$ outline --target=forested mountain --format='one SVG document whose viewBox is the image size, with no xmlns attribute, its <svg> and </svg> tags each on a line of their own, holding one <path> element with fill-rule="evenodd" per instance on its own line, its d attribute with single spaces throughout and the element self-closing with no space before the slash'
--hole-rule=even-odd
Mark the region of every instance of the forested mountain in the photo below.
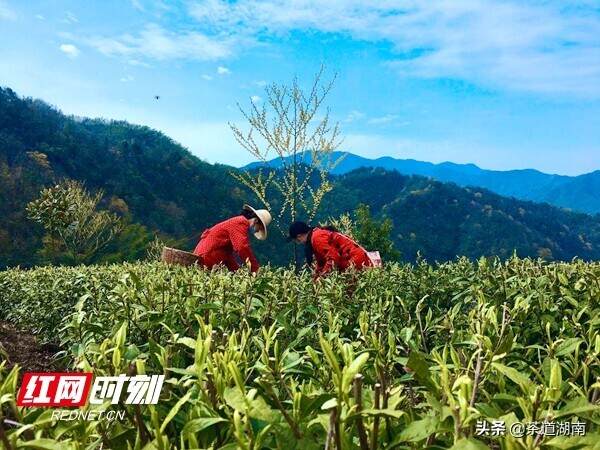
<svg viewBox="0 0 600 450">
<path fill-rule="evenodd" d="M 41 101 L 21 98 L 9 89 L 0 89 L 0 268 L 10 265 L 30 265 L 43 262 L 37 257 L 44 231 L 26 218 L 25 205 L 38 196 L 40 189 L 64 178 L 80 180 L 91 190 L 105 190 L 105 207 L 124 216 L 129 224 L 123 236 L 111 246 L 103 260 L 133 259 L 140 257 L 155 233 L 179 240 L 180 247 L 191 249 L 202 230 L 213 223 L 238 212 L 244 202 L 256 203 L 255 199 L 229 174 L 235 168 L 205 163 L 164 135 L 146 127 L 105 120 L 68 117 Z M 600 259 L 600 218 L 566 211 L 546 205 L 506 198 L 483 189 L 463 188 L 451 183 L 443 183 L 419 176 L 407 176 L 379 169 L 362 169 L 333 177 L 334 189 L 326 198 L 320 221 L 354 210 L 360 202 L 368 204 L 374 216 L 389 216 L 394 222 L 393 239 L 406 260 L 414 260 L 417 251 L 430 260 L 451 259 L 458 255 L 477 257 L 484 255 L 508 256 L 515 250 L 522 256 L 539 256 L 567 260 L 577 256 L 587 259 Z M 267 243 L 253 241 L 260 259 L 280 264 L 288 262 L 291 248 L 274 229 Z"/>
<path fill-rule="evenodd" d="M 333 156 L 334 161 L 343 156 L 340 163 L 330 172 L 337 175 L 347 173 L 358 168 L 373 167 L 394 170 L 406 175 L 419 175 L 433 178 L 440 181 L 453 182 L 461 186 L 474 186 L 486 188 L 501 195 L 539 202 L 545 202 L 557 206 L 591 214 L 600 213 L 600 170 L 574 177 L 548 174 L 533 169 L 500 171 L 482 169 L 473 164 L 459 164 L 448 162 L 436 164 L 408 159 L 399 159 L 388 157 L 373 159 L 366 158 L 346 152 L 335 152 Z M 282 163 L 278 158 L 268 162 L 268 166 L 277 167 Z M 251 169 L 257 168 L 265 164 L 255 162 L 244 167 Z M 302 155 L 308 163 L 311 154 Z"/>
<path fill-rule="evenodd" d="M 600 217 L 570 212 L 548 205 L 504 197 L 484 189 L 460 187 L 453 183 L 444 183 L 418 176 L 404 176 L 395 171 L 387 171 L 383 169 L 359 169 L 338 177 L 337 189 L 327 199 L 328 209 L 346 209 L 359 202 L 368 203 L 375 214 L 389 216 L 394 222 L 394 241 L 405 257 L 412 259 L 417 251 L 431 260 L 447 260 L 459 255 L 474 257 L 482 255 L 508 257 L 515 249 L 519 255 L 538 256 L 555 259 L 568 260 L 576 255 L 586 259 L 600 259 Z"/>
<path fill-rule="evenodd" d="M 104 189 L 107 207 L 152 230 L 157 230 L 166 235 L 193 240 L 215 218 L 227 216 L 240 209 L 245 196 L 228 173 L 229 168 L 203 162 L 166 136 L 149 128 L 120 122 L 68 117 L 39 100 L 21 99 L 11 89 L 1 89 L 0 94 L 0 266 L 31 263 L 34 259 L 35 248 L 39 248 L 42 230 L 26 219 L 24 210 L 26 203 L 38 196 L 40 189 L 61 179 L 68 178 L 84 181 L 89 190 Z"/>
</svg>

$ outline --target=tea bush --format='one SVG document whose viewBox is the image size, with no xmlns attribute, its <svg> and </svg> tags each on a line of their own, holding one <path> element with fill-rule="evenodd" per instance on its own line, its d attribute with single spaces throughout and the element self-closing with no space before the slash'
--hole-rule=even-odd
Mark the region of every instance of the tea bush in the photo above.
<svg viewBox="0 0 600 450">
<path fill-rule="evenodd" d="M 438 265 L 395 265 L 358 274 L 335 274 L 314 285 L 308 273 L 299 274 L 283 269 L 261 269 L 258 275 L 199 270 L 148 263 L 66 268 L 50 267 L 26 271 L 15 269 L 0 273 L 0 316 L 51 341 L 57 341 L 63 350 L 58 356 L 68 370 L 93 371 L 97 376 L 129 373 L 166 375 L 158 405 L 101 405 L 103 409 L 125 411 L 126 421 L 86 421 L 58 422 L 51 418 L 51 410 L 15 407 L 18 370 L 0 369 L 0 402 L 5 423 L 0 430 L 0 441 L 11 448 L 120 449 L 214 448 L 359 449 L 532 449 L 599 448 L 600 352 L 600 263 L 556 263 L 514 258 L 505 262 L 461 259 Z M 477 420 L 504 421 L 508 429 L 514 422 L 575 421 L 586 423 L 587 436 L 479 436 Z"/>
</svg>

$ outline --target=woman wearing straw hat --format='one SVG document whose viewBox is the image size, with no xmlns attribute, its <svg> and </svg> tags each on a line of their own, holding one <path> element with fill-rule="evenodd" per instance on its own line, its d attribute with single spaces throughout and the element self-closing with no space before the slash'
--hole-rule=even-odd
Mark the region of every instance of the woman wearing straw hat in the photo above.
<svg viewBox="0 0 600 450">
<path fill-rule="evenodd" d="M 272 219 L 269 211 L 264 209 L 256 210 L 248 205 L 244 205 L 242 211 L 239 215 L 219 223 L 204 231 L 194 251 L 200 258 L 200 264 L 209 269 L 216 265 L 223 264 L 232 271 L 238 270 L 240 266 L 236 259 L 236 255 L 243 263 L 250 262 L 252 272 L 256 272 L 260 266 L 250 247 L 248 232 L 252 231 L 257 239 L 265 240 L 267 236 L 267 228 Z"/>
</svg>

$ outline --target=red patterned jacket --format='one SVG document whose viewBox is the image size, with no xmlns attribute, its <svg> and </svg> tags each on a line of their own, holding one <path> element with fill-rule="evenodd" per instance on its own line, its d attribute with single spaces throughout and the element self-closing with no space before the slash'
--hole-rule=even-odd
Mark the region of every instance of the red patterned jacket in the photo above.
<svg viewBox="0 0 600 450">
<path fill-rule="evenodd" d="M 233 271 L 239 269 L 239 265 L 235 257 L 236 254 L 243 262 L 250 261 L 252 271 L 256 272 L 260 266 L 250 247 L 249 238 L 249 220 L 240 215 L 221 222 L 204 231 L 193 253 L 199 255 L 204 266 L 211 269 L 214 265 L 223 264 Z"/>
<path fill-rule="evenodd" d="M 351 239 L 340 233 L 319 228 L 314 228 L 311 237 L 311 241 L 314 257 L 316 261 L 316 277 L 330 272 L 333 268 L 343 271 L 352 266 L 359 268 L 371 266 L 371 262 L 365 250 Z"/>
</svg>

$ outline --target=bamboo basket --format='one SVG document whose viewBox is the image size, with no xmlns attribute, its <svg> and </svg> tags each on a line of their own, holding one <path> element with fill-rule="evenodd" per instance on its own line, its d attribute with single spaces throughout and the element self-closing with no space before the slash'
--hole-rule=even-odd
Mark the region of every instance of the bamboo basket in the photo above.
<svg viewBox="0 0 600 450">
<path fill-rule="evenodd" d="M 185 266 L 189 266 L 199 264 L 200 260 L 199 256 L 192 253 L 181 250 L 168 247 L 163 247 L 161 255 L 161 261 L 170 264 L 180 265 Z"/>
</svg>

